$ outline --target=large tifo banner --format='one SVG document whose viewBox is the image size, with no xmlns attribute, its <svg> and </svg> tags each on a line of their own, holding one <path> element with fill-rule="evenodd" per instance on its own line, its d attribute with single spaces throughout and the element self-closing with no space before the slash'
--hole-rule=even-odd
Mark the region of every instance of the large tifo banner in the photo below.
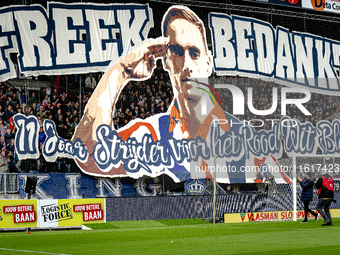
<svg viewBox="0 0 340 255">
<path fill-rule="evenodd" d="M 60 74 L 106 70 L 88 102 L 83 116 L 71 140 L 66 140 L 59 135 L 54 121 L 44 120 L 43 127 L 46 137 L 42 152 L 47 161 L 55 162 L 58 157 L 73 158 L 84 173 L 100 177 L 131 177 L 137 179 L 144 176 L 155 177 L 165 174 L 177 182 L 193 179 L 216 178 L 218 182 L 231 183 L 259 183 L 271 178 L 278 183 L 290 184 L 292 177 L 279 161 L 283 156 L 312 155 L 318 152 L 329 155 L 340 155 L 339 136 L 340 121 L 327 115 L 319 115 L 312 102 L 321 100 L 314 95 L 325 94 L 340 95 L 337 74 L 340 63 L 340 42 L 309 33 L 292 32 L 281 26 L 275 28 L 269 23 L 253 18 L 209 12 L 207 25 L 190 9 L 183 6 L 172 6 L 164 13 L 160 27 L 162 31 L 160 37 L 148 39 L 148 33 L 153 24 L 153 14 L 149 6 L 132 4 L 120 5 L 70 4 L 50 3 L 46 11 L 40 6 L 9 7 L 1 9 L 0 23 L 3 39 L 1 80 L 13 77 L 8 53 L 17 52 L 20 71 L 27 75 L 50 74 Z M 149 82 L 159 58 L 162 63 L 162 67 L 168 74 L 169 80 L 165 84 L 172 84 L 173 99 L 166 112 L 161 112 L 144 119 L 134 119 L 123 127 L 115 129 L 113 119 L 117 111 L 115 106 L 125 86 L 132 82 Z M 39 158 L 38 138 L 40 126 L 36 117 L 18 114 L 13 118 L 18 129 L 15 142 L 17 153 L 20 159 Z M 210 28 L 212 51 L 208 49 L 206 29 Z M 226 79 L 229 75 L 250 78 L 245 81 Z M 216 75 L 210 78 L 214 70 Z"/>
<path fill-rule="evenodd" d="M 105 200 L 100 198 L 96 199 L 65 199 L 35 200 L 36 199 L 28 200 L 0 200 L 0 228 L 27 228 L 31 227 L 48 228 L 63 226 L 81 226 L 82 224 L 97 223 L 102 223 L 106 222 L 106 215 Z"/>
</svg>

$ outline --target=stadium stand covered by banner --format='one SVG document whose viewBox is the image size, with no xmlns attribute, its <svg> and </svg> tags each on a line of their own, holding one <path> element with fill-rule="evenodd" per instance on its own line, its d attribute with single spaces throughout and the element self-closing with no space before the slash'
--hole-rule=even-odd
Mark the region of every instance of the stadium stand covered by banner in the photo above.
<svg viewBox="0 0 340 255">
<path fill-rule="evenodd" d="M 71 75 L 96 72 L 102 72 L 103 76 L 88 100 L 79 124 L 69 138 L 59 130 L 56 121 L 46 119 L 43 123 L 34 115 L 15 114 L 14 121 L 17 127 L 15 149 L 20 161 L 42 159 L 51 164 L 62 158 L 72 160 L 66 165 L 75 165 L 82 173 L 53 174 L 47 172 L 32 173 L 39 179 L 36 198 L 51 199 L 133 196 L 154 196 L 159 188 L 165 193 L 169 191 L 173 196 L 169 201 L 184 199 L 182 195 L 212 195 L 212 180 L 217 179 L 219 199 L 229 201 L 236 199 L 239 206 L 231 210 L 229 202 L 220 202 L 226 205 L 217 213 L 240 213 L 292 211 L 296 176 L 294 170 L 299 169 L 301 178 L 310 164 L 324 164 L 319 171 L 314 169 L 316 179 L 325 168 L 338 184 L 340 172 L 336 157 L 340 155 L 339 141 L 340 115 L 340 56 L 339 19 L 328 16 L 329 20 L 320 18 L 320 12 L 293 17 L 273 12 L 261 13 L 256 7 L 254 11 L 223 5 L 226 11 L 207 7 L 176 5 L 154 1 L 115 3 L 68 3 L 50 2 L 45 5 L 5 6 L 0 9 L 0 25 L 1 29 L 0 80 L 6 81 L 17 77 L 13 58 L 20 72 L 27 76 L 52 75 Z M 18 174 L 21 197 L 25 198 L 24 187 L 28 174 Z M 335 160 L 311 163 L 312 155 L 326 155 Z M 39 135 L 41 126 L 47 136 L 42 148 L 39 144 Z M 305 1 L 298 1 L 295 9 L 308 8 Z M 124 198 L 118 201 L 112 200 L 112 206 L 124 202 Z M 294 165 L 293 157 L 305 158 Z M 297 201 L 301 190 L 297 184 Z M 335 194 L 339 201 L 339 189 Z M 332 204 L 334 210 L 339 204 Z"/>
</svg>

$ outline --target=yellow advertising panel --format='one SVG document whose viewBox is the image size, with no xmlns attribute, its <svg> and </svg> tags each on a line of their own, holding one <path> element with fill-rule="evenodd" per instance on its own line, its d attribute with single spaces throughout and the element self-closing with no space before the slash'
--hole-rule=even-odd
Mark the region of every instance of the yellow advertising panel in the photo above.
<svg viewBox="0 0 340 255">
<path fill-rule="evenodd" d="M 292 220 L 293 218 L 293 211 L 274 211 L 272 212 L 265 212 L 243 213 L 236 213 L 224 214 L 224 222 L 227 223 L 237 223 L 255 221 L 271 221 Z M 303 210 L 298 210 L 297 213 L 297 219 L 303 219 L 305 214 Z M 330 209 L 331 215 L 340 215 L 340 209 Z M 307 216 L 310 218 L 315 218 L 310 214 Z"/>
<path fill-rule="evenodd" d="M 41 227 L 74 226 L 78 226 L 83 224 L 96 223 L 102 223 L 106 222 L 105 217 L 105 201 L 104 197 L 99 199 L 70 199 L 48 200 L 39 200 L 38 205 L 39 210 L 38 215 L 38 226 Z"/>
<path fill-rule="evenodd" d="M 99 199 L 87 199 L 59 200 L 59 206 L 62 206 L 64 211 L 64 220 L 59 222 L 59 226 L 68 226 L 68 222 L 72 222 L 72 225 L 79 225 L 93 223 L 102 223 L 106 222 L 105 211 L 105 198 Z"/>
<path fill-rule="evenodd" d="M 224 214 L 224 222 L 227 223 L 236 223 L 247 222 L 251 221 L 252 217 L 252 213 L 226 213 L 228 214 Z"/>
<path fill-rule="evenodd" d="M 105 198 L 100 198 L 96 199 L 69 199 L 33 200 L 0 200 L 0 228 L 25 228 L 32 227 L 47 228 L 63 226 L 79 226 L 83 224 L 96 223 L 102 223 L 106 222 L 105 205 Z"/>
<path fill-rule="evenodd" d="M 0 200 L 0 228 L 18 228 L 37 227 L 37 200 Z"/>
</svg>

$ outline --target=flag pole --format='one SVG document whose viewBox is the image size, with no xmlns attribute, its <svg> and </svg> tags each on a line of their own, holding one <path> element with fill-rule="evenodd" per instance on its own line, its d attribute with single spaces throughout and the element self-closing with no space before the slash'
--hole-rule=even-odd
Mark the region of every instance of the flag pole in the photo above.
<svg viewBox="0 0 340 255">
<path fill-rule="evenodd" d="M 214 167 L 213 178 L 214 182 L 213 185 L 213 224 L 217 223 L 215 222 L 216 216 L 216 153 L 214 153 Z"/>
</svg>

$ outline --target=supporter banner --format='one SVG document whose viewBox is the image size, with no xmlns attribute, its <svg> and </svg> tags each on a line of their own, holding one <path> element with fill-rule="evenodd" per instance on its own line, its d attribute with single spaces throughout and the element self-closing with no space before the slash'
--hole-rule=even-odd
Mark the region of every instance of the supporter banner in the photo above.
<svg viewBox="0 0 340 255">
<path fill-rule="evenodd" d="M 270 23 L 247 17 L 234 16 L 218 13 L 209 13 L 209 24 L 212 34 L 215 72 L 220 75 L 237 75 L 248 77 L 260 78 L 277 82 L 286 85 L 307 87 L 308 90 L 319 93 L 327 93 L 327 91 L 334 91 L 335 95 L 339 95 L 339 80 L 336 72 L 340 65 L 339 59 L 340 53 L 340 45 L 339 41 L 334 41 L 315 35 L 305 33 L 295 32 L 290 33 L 288 29 L 281 27 L 273 28 Z"/>
<path fill-rule="evenodd" d="M 113 5 L 109 17 L 122 15 L 129 21 L 128 36 L 139 30 L 138 40 L 128 39 L 128 49 L 123 47 L 121 58 L 114 58 L 86 105 L 84 114 L 70 141 L 59 136 L 55 122 L 48 120 L 43 121 L 43 129 L 46 135 L 42 153 L 47 162 L 55 162 L 58 157 L 73 158 L 84 173 L 100 177 L 129 177 L 138 179 L 144 176 L 155 177 L 166 174 L 178 182 L 194 179 L 211 179 L 215 176 L 217 181 L 227 183 L 258 183 L 271 178 L 282 185 L 292 183 L 291 178 L 278 162 L 284 151 L 288 156 L 315 154 L 319 149 L 324 154 L 340 154 L 338 143 L 340 121 L 323 120 L 313 123 L 307 121 L 311 114 L 304 105 L 311 99 L 311 91 L 339 94 L 339 81 L 334 70 L 340 66 L 340 43 L 317 36 L 295 32 L 291 33 L 283 27 L 273 28 L 269 23 L 251 18 L 215 13 L 209 13 L 209 26 L 211 30 L 214 54 L 209 52 L 204 23 L 192 10 L 183 6 L 172 6 L 164 14 L 161 26 L 163 36 L 145 41 L 130 53 L 131 46 L 143 40 L 142 31 L 147 31 L 150 26 L 147 6 Z M 116 103 L 124 86 L 133 81 L 147 81 L 151 76 L 159 58 L 162 62 L 162 67 L 168 72 L 173 91 L 173 99 L 167 112 L 161 112 L 147 118 L 133 119 L 125 126 L 115 129 L 113 119 Z M 54 23 L 52 34 L 56 44 L 61 40 L 55 33 L 61 29 L 71 30 L 66 28 L 82 29 L 83 20 L 96 14 L 95 25 L 87 21 L 87 27 L 92 25 L 97 29 L 115 27 L 101 18 L 107 16 L 102 7 L 83 4 L 65 5 L 51 3 L 49 7 L 49 17 Z M 214 70 L 220 75 L 237 75 L 264 79 L 301 87 L 297 88 L 283 87 L 279 98 L 276 86 L 272 88 L 272 106 L 261 106 L 261 110 L 253 108 L 251 83 L 247 89 L 249 101 L 245 101 L 244 91 L 234 85 L 217 83 L 217 79 L 208 79 Z M 40 126 L 36 117 L 16 114 L 13 119 L 18 129 L 15 140 L 15 148 L 19 159 L 39 158 L 38 138 Z M 228 102 L 217 89 L 226 89 L 232 92 L 233 113 L 226 112 L 222 99 Z M 80 46 L 70 31 L 65 33 L 70 51 L 75 54 Z M 38 30 L 34 22 L 13 7 L 13 17 L 25 17 L 30 26 L 20 32 Z M 249 119 L 241 121 L 233 115 L 245 115 L 245 102 L 251 113 L 263 119 Z M 288 112 L 287 105 L 292 105 L 302 113 L 302 117 L 298 118 Z M 266 118 L 278 108 L 278 97 L 282 106 L 276 119 Z M 56 60 L 61 56 L 71 60 L 71 56 L 57 53 Z M 45 42 L 49 38 L 38 33 L 40 40 Z M 96 39 L 96 43 L 102 45 L 107 41 Z M 288 96 L 296 93 L 300 95 L 292 99 Z M 92 56 L 84 51 L 81 56 Z M 34 50 L 34 56 L 38 56 L 39 50 Z M 126 18 L 122 9 L 129 13 Z M 31 60 L 29 63 L 44 63 Z M 82 22 L 75 22 L 82 16 Z"/>
<path fill-rule="evenodd" d="M 310 9 L 318 11 L 330 12 L 339 14 L 340 12 L 340 2 L 336 0 L 301 0 L 302 2 L 302 7 L 308 9 Z"/>
<path fill-rule="evenodd" d="M 98 223 L 102 223 L 106 222 L 106 208 L 104 199 L 97 198 L 97 199 L 63 199 L 38 200 L 34 199 L 28 200 L 0 200 L 0 228 L 21 228 L 38 227 L 42 228 L 64 226 L 79 226 L 83 224 Z"/>
<path fill-rule="evenodd" d="M 130 4 L 111 5 L 97 4 L 83 4 L 79 3 L 71 4 L 48 2 L 46 11 L 41 5 L 19 6 L 4 7 L 0 9 L 1 44 L 0 65 L 0 81 L 16 77 L 14 66 L 10 58 L 10 53 L 18 53 L 18 63 L 20 72 L 27 76 L 34 75 L 71 74 L 104 71 L 110 62 L 116 60 L 130 52 L 133 47 L 138 45 L 147 38 L 150 29 L 153 25 L 153 14 L 148 5 Z"/>
<path fill-rule="evenodd" d="M 206 193 L 206 179 L 198 180 L 199 179 L 193 180 L 194 179 L 190 179 L 185 182 L 185 190 L 187 195 L 205 195 Z"/>
<path fill-rule="evenodd" d="M 100 133 L 104 127 L 106 132 L 110 132 L 108 126 L 99 128 L 98 135 L 101 139 L 91 153 L 105 155 L 107 163 L 113 167 L 113 163 L 126 162 L 125 171 L 114 174 L 108 173 L 103 169 L 94 173 L 92 168 L 80 165 L 86 173 L 102 176 L 127 176 L 140 179 L 143 175 L 154 177 L 164 173 L 168 174 L 176 181 L 182 181 L 190 179 L 190 170 L 193 177 L 203 179 L 211 172 L 217 171 L 221 182 L 256 182 L 256 176 L 260 171 L 267 172 L 276 179 L 276 183 L 291 183 L 290 178 L 287 174 L 288 166 L 281 166 L 273 155 L 280 157 L 284 147 L 287 155 L 307 155 L 314 154 L 319 147 L 325 154 L 339 154 L 340 150 L 336 142 L 339 136 L 336 131 L 340 124 L 337 119 L 332 122 L 326 121 L 319 121 L 315 128 L 310 122 L 302 123 L 300 121 L 284 117 L 278 123 L 274 123 L 272 131 L 254 131 L 250 125 L 245 122 L 234 121 L 233 132 L 220 134 L 217 130 L 216 144 L 229 143 L 233 138 L 234 148 L 238 150 L 222 151 L 217 151 L 219 159 L 218 164 L 214 165 L 211 159 L 211 155 L 217 147 L 213 144 L 209 145 L 211 149 L 206 145 L 205 150 L 209 153 L 206 162 L 211 162 L 210 165 L 203 166 L 195 165 L 189 165 L 187 170 L 176 170 L 181 169 L 179 165 L 173 165 L 178 163 L 172 153 L 179 153 L 180 162 L 191 155 L 183 152 L 180 147 L 176 147 L 179 142 L 181 147 L 188 146 L 186 139 L 178 140 L 176 145 L 173 139 L 169 147 L 159 142 L 153 143 L 146 134 L 140 144 L 131 142 L 136 138 L 130 137 L 127 143 L 123 142 L 116 131 L 112 131 L 104 138 Z M 55 162 L 58 157 L 70 157 L 80 162 L 88 160 L 89 154 L 81 139 L 77 139 L 73 142 L 59 137 L 56 131 L 54 122 L 45 120 L 44 127 L 47 137 L 44 145 L 43 152 L 47 161 Z M 39 150 L 38 145 L 39 123 L 36 117 L 17 114 L 14 118 L 18 128 L 15 141 L 17 154 L 21 159 L 37 157 Z M 223 161 L 228 154 L 230 162 L 234 158 L 239 159 L 237 164 L 226 165 Z M 133 150 L 143 154 L 125 154 L 132 145 Z M 164 172 L 157 170 L 171 165 L 173 170 Z M 201 143 L 199 138 L 191 140 L 192 144 Z M 225 119 L 215 120 L 214 124 L 225 122 Z M 193 148 L 187 148 L 189 153 L 194 153 Z M 152 157 L 158 158 L 158 162 L 153 162 Z M 229 178 L 233 173 L 235 177 L 234 181 Z M 338 165 L 334 171 L 338 173 L 340 169 Z M 155 155 L 150 155 L 150 149 L 154 151 Z M 98 157 L 99 163 L 103 161 Z M 156 147 L 160 154 L 156 153 Z"/>
<path fill-rule="evenodd" d="M 10 58 L 10 53 L 18 53 L 19 70 L 27 76 L 32 75 L 71 74 L 104 71 L 112 60 L 114 64 L 120 57 L 125 56 L 147 39 L 149 31 L 153 26 L 153 12 L 147 5 L 129 4 L 112 5 L 80 3 L 72 4 L 53 3 L 48 3 L 47 11 L 41 5 L 23 6 L 13 6 L 0 9 L 0 23 L 3 41 L 1 45 L 0 64 L 0 80 L 5 80 L 16 77 L 14 66 Z M 269 78 L 284 84 L 292 84 L 297 83 L 310 89 L 324 93 L 331 91 L 339 94 L 339 83 L 335 71 L 339 67 L 340 43 L 315 35 L 296 32 L 290 33 L 288 29 L 281 27 L 273 28 L 270 23 L 248 17 L 232 16 L 221 13 L 210 13 L 209 20 L 214 50 L 214 65 L 218 74 L 239 75 L 254 77 Z M 338 1 L 328 0 L 302 0 L 303 7 L 338 12 L 340 7 Z M 301 1 L 279 1 L 269 0 L 273 3 L 295 6 L 300 6 Z M 159 10 L 155 10 L 157 15 L 163 15 Z M 320 78 L 327 81 L 319 81 Z"/>
<path fill-rule="evenodd" d="M 44 174 L 19 174 L 19 180 L 20 194 L 23 199 L 28 197 L 25 191 L 27 176 L 35 176 L 37 179 L 36 191 L 33 197 L 37 199 L 75 199 L 86 198 L 109 197 L 132 196 L 155 196 L 158 188 L 162 188 L 164 184 L 168 186 L 169 178 L 165 180 L 158 178 L 154 178 L 144 177 L 137 180 L 128 178 L 119 178 L 111 179 L 109 178 L 95 177 L 79 173 L 54 173 Z M 193 187 L 192 191 L 201 189 Z M 200 180 L 199 182 L 205 182 L 205 180 Z"/>
<path fill-rule="evenodd" d="M 274 211 L 272 212 L 265 212 L 243 213 L 236 213 L 224 214 L 224 222 L 227 223 L 237 223 L 255 221 L 276 221 L 289 220 L 293 220 L 293 211 Z M 331 214 L 334 218 L 340 215 L 340 209 L 330 209 Z M 305 214 L 303 210 L 298 210 L 297 213 L 297 219 L 304 219 Z M 314 216 L 309 213 L 307 218 L 311 218 L 314 219 Z M 321 215 L 318 216 L 322 217 Z"/>
</svg>

